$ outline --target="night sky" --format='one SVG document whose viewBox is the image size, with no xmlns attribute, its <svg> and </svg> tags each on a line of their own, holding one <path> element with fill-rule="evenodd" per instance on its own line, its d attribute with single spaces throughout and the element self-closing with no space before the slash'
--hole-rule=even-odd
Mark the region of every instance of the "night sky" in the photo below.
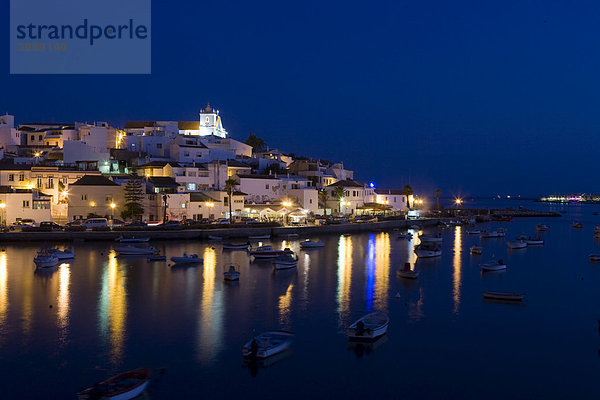
<svg viewBox="0 0 600 400">
<path fill-rule="evenodd" d="M 196 1 L 152 2 L 152 75 L 10 76 L 7 56 L 0 65 L 0 112 L 14 114 L 18 123 L 37 121 L 106 121 L 121 127 L 128 120 L 196 120 L 199 109 L 209 102 L 220 110 L 224 124 L 234 139 L 245 140 L 251 130 L 272 146 L 288 152 L 343 162 L 362 181 L 374 180 L 379 187 L 399 187 L 407 183 L 429 195 L 439 186 L 446 196 L 506 194 L 533 196 L 554 192 L 600 192 L 597 184 L 600 117 L 600 5 L 596 2 L 499 2 L 395 1 L 367 2 L 343 1 L 203 2 Z M 0 9 L 8 33 L 8 1 Z M 5 33 L 0 52 L 8 55 L 8 38 Z"/>
</svg>

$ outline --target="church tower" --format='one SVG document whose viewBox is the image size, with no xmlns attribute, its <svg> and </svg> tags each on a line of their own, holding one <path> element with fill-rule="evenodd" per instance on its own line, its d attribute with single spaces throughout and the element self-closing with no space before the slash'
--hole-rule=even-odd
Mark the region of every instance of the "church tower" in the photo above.
<svg viewBox="0 0 600 400">
<path fill-rule="evenodd" d="M 201 136 L 214 135 L 219 137 L 226 138 L 227 136 L 227 131 L 223 127 L 221 119 L 219 115 L 219 111 L 215 109 L 208 104 L 205 108 L 200 111 L 200 116 L 199 135 Z"/>
</svg>

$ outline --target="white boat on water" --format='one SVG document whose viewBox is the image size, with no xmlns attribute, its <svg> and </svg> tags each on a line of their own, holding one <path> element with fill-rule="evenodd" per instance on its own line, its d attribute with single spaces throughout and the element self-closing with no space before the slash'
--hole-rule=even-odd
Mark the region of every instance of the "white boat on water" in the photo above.
<svg viewBox="0 0 600 400">
<path fill-rule="evenodd" d="M 412 233 L 406 232 L 408 233 L 400 233 L 396 234 L 396 238 L 399 239 L 412 239 L 413 237 Z"/>
<path fill-rule="evenodd" d="M 424 243 L 415 247 L 414 252 L 420 258 L 429 258 L 434 257 L 441 256 L 442 252 L 441 247 L 438 243 Z"/>
<path fill-rule="evenodd" d="M 124 237 L 120 236 L 122 237 L 115 239 L 121 243 L 142 243 L 149 242 L 150 238 L 148 237 L 134 237 L 136 236 L 130 237 Z"/>
<path fill-rule="evenodd" d="M 202 263 L 204 259 L 200 258 L 197 254 L 192 254 L 188 255 L 185 253 L 180 257 L 171 257 L 171 261 L 177 264 L 195 264 Z"/>
<path fill-rule="evenodd" d="M 436 243 L 440 243 L 443 241 L 442 234 L 438 232 L 439 233 L 433 234 L 423 234 L 419 235 L 419 237 L 420 241 L 424 243 L 429 242 Z"/>
<path fill-rule="evenodd" d="M 508 245 L 509 249 L 523 249 L 527 247 L 527 242 L 524 240 L 515 240 L 517 241 L 507 242 L 507 247 Z"/>
<path fill-rule="evenodd" d="M 235 281 L 239 280 L 240 276 L 240 272 L 236 270 L 235 266 L 234 265 L 230 265 L 228 271 L 224 272 L 224 279 L 228 281 Z"/>
<path fill-rule="evenodd" d="M 349 340 L 374 340 L 383 335 L 386 334 L 389 323 L 389 318 L 386 314 L 379 312 L 373 312 L 362 317 L 347 328 L 347 332 Z"/>
<path fill-rule="evenodd" d="M 471 230 L 467 230 L 467 234 L 470 235 L 477 235 L 481 234 L 481 231 L 477 229 L 473 229 Z"/>
<path fill-rule="evenodd" d="M 397 270 L 397 276 L 408 279 L 417 279 L 420 273 L 416 270 L 412 270 L 411 268 L 411 264 L 409 263 L 405 263 L 403 268 Z"/>
<path fill-rule="evenodd" d="M 299 244 L 303 248 L 320 248 L 325 246 L 324 242 L 320 241 L 321 240 L 312 241 L 308 239 L 307 239 Z"/>
<path fill-rule="evenodd" d="M 544 240 L 538 237 L 534 238 L 528 238 L 526 241 L 527 245 L 530 246 L 535 246 L 544 245 Z"/>
<path fill-rule="evenodd" d="M 589 257 L 591 262 L 596 262 L 600 261 L 600 254 L 590 254 L 590 256 Z"/>
<path fill-rule="evenodd" d="M 126 245 L 127 246 L 122 246 L 115 249 L 115 250 L 119 256 L 135 256 L 152 255 L 158 253 L 157 249 L 151 246 L 147 247 L 141 247 Z"/>
<path fill-rule="evenodd" d="M 470 254 L 475 255 L 482 255 L 483 251 L 483 247 L 481 246 L 477 246 L 475 245 L 470 247 Z"/>
<path fill-rule="evenodd" d="M 250 247 L 250 242 L 247 242 L 243 243 L 223 243 L 221 247 L 225 250 L 246 250 Z"/>
<path fill-rule="evenodd" d="M 275 258 L 285 254 L 293 254 L 293 251 L 288 248 L 281 250 L 274 250 L 271 245 L 264 245 L 249 251 L 249 255 L 253 256 L 258 259 Z"/>
<path fill-rule="evenodd" d="M 97 384 L 78 393 L 77 394 L 79 400 L 93 400 L 97 399 L 104 400 L 126 400 L 133 399 L 142 394 L 150 382 L 151 372 L 150 368 L 144 367 L 122 373 Z"/>
<path fill-rule="evenodd" d="M 505 301 L 522 301 L 525 295 L 524 293 L 501 292 L 485 291 L 483 294 L 484 299 L 500 300 Z"/>
<path fill-rule="evenodd" d="M 536 226 L 536 230 L 539 231 L 549 231 L 550 229 L 551 228 L 547 225 L 543 224 L 539 224 L 537 225 Z"/>
<path fill-rule="evenodd" d="M 254 240 L 266 240 L 270 238 L 272 236 L 270 235 L 252 235 L 247 237 L 249 238 L 247 239 Z"/>
<path fill-rule="evenodd" d="M 498 230 L 489 232 L 484 230 L 485 231 L 481 231 L 481 237 L 484 238 L 498 238 L 505 237 L 505 232 L 501 230 Z"/>
<path fill-rule="evenodd" d="M 289 269 L 297 267 L 297 265 L 298 261 L 290 254 L 285 254 L 277 257 L 272 263 L 275 269 L 276 270 L 280 270 Z"/>
<path fill-rule="evenodd" d="M 480 264 L 481 269 L 484 271 L 499 271 L 504 270 L 507 268 L 502 259 L 497 261 L 493 260 L 486 263 L 484 263 Z"/>
<path fill-rule="evenodd" d="M 244 357 L 263 359 L 276 355 L 290 348 L 292 342 L 294 337 L 294 333 L 283 331 L 269 331 L 260 334 L 242 346 L 242 353 Z"/>
<path fill-rule="evenodd" d="M 53 248 L 46 250 L 50 253 L 55 256 L 60 260 L 67 259 L 73 259 L 75 256 L 73 250 L 61 250 L 54 248 Z"/>
<path fill-rule="evenodd" d="M 46 250 L 40 250 L 34 258 L 34 262 L 37 268 L 51 268 L 57 266 L 59 263 L 59 258 L 54 255 Z"/>
</svg>

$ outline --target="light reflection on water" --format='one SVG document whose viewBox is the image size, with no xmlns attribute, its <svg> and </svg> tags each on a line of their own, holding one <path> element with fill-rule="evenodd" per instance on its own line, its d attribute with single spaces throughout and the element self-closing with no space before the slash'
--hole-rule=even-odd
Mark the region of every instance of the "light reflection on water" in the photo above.
<svg viewBox="0 0 600 400">
<path fill-rule="evenodd" d="M 215 289 L 216 270 L 217 266 L 216 261 L 216 253 L 211 247 L 207 247 L 203 255 L 204 261 L 202 270 L 203 274 L 202 294 L 198 324 L 198 359 L 204 364 L 208 363 L 214 359 L 220 350 L 223 325 L 223 293 L 221 287 Z M 189 272 L 195 271 L 190 268 Z"/>
<path fill-rule="evenodd" d="M 7 257 L 6 252 L 0 252 L 0 330 L 2 330 L 4 326 L 6 320 L 8 307 L 9 306 L 8 299 L 8 288 L 7 281 L 8 283 L 7 268 Z"/>
<path fill-rule="evenodd" d="M 117 365 L 121 362 L 123 355 L 125 336 L 125 327 L 127 316 L 127 294 L 126 290 L 127 276 L 127 266 L 120 267 L 115 252 L 111 251 L 108 255 L 108 261 L 105 263 L 102 275 L 102 282 L 99 301 L 98 314 L 100 334 L 104 339 L 109 341 L 109 359 L 113 365 Z"/>
<path fill-rule="evenodd" d="M 347 236 L 341 235 L 338 242 L 337 267 L 337 298 L 338 310 L 340 321 L 344 321 L 348 317 L 350 301 L 350 291 L 352 276 L 352 256 L 353 258 L 352 236 Z"/>
<path fill-rule="evenodd" d="M 454 305 L 453 312 L 457 315 L 459 311 L 461 298 L 460 294 L 461 286 L 461 264 L 462 242 L 462 235 L 461 237 L 462 230 L 462 226 L 456 226 L 454 232 L 454 245 L 453 252 L 454 250 L 453 265 L 453 299 Z"/>
</svg>

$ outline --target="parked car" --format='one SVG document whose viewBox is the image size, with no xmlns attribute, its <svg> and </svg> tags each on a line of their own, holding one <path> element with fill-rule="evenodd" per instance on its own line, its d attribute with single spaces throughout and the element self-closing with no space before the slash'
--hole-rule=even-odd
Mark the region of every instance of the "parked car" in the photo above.
<svg viewBox="0 0 600 400">
<path fill-rule="evenodd" d="M 125 226 L 125 222 L 121 220 L 117 219 L 113 219 L 109 221 L 109 225 L 113 227 L 120 227 Z"/>
<path fill-rule="evenodd" d="M 136 221 L 129 223 L 124 226 L 128 227 L 147 227 L 148 225 L 147 223 L 139 221 Z"/>
<path fill-rule="evenodd" d="M 75 220 L 70 222 L 69 222 L 65 225 L 66 227 L 81 226 L 82 224 L 82 220 Z"/>
<path fill-rule="evenodd" d="M 52 221 L 42 221 L 44 222 L 40 222 L 39 226 L 40 228 L 44 228 L 52 230 L 62 230 L 63 228 L 62 226 Z"/>
<path fill-rule="evenodd" d="M 230 223 L 229 219 L 221 218 L 213 222 L 213 224 L 218 224 L 216 225 L 225 224 L 230 224 Z"/>
<path fill-rule="evenodd" d="M 87 229 L 89 229 L 101 227 L 108 227 L 108 222 L 107 218 L 89 218 L 84 221 L 81 225 Z"/>
<path fill-rule="evenodd" d="M 175 220 L 169 220 L 163 223 L 158 225 L 160 226 L 169 227 L 180 226 L 183 224 L 179 221 Z"/>
<path fill-rule="evenodd" d="M 18 228 L 21 228 L 28 227 L 28 228 L 37 226 L 34 220 L 32 219 L 19 219 L 11 224 L 9 228 L 10 230 L 14 230 Z"/>
</svg>

